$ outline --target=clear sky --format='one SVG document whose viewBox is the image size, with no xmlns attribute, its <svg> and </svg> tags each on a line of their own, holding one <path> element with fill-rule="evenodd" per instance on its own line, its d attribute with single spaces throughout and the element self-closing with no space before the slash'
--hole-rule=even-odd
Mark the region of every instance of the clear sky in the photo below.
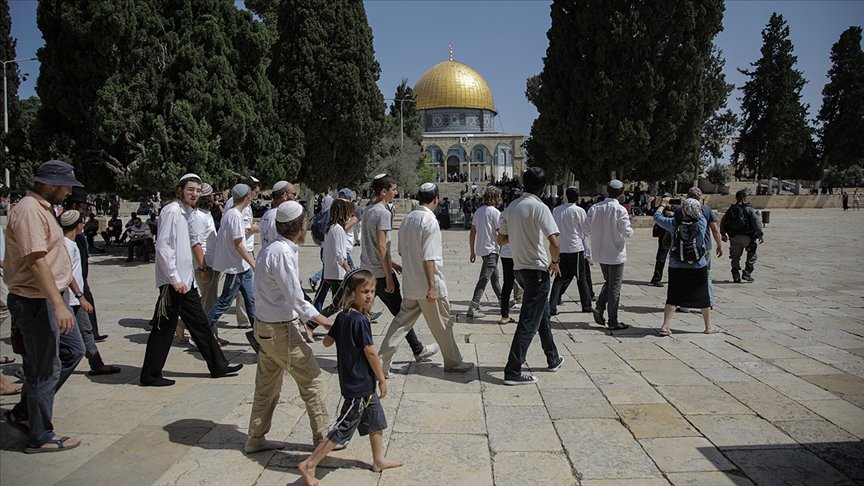
<svg viewBox="0 0 864 486">
<path fill-rule="evenodd" d="M 365 5 L 374 36 L 374 48 L 382 70 L 379 85 L 385 97 L 392 97 L 399 82 L 405 77 L 412 86 L 428 68 L 448 58 L 448 42 L 454 45 L 454 59 L 470 65 L 484 76 L 493 92 L 500 119 L 497 128 L 527 135 L 537 112 L 524 96 L 526 78 L 541 71 L 547 43 L 546 33 L 550 26 L 549 1 L 538 0 L 430 1 L 396 0 L 366 0 Z M 803 91 L 803 101 L 809 104 L 812 119 L 821 105 L 821 92 L 830 63 L 830 47 L 838 40 L 840 33 L 850 26 L 864 24 L 864 1 L 759 1 L 733 0 L 726 3 L 723 32 L 715 40 L 725 55 L 727 80 L 740 87 L 746 80 L 735 68 L 746 68 L 760 56 L 761 32 L 773 12 L 782 13 L 789 26 L 799 68 L 808 82 Z M 19 58 L 33 57 L 43 42 L 35 21 L 36 0 L 9 0 L 14 36 L 18 39 L 17 53 Z M 30 76 L 21 86 L 18 96 L 25 98 L 35 94 L 35 83 L 38 72 L 38 62 L 26 62 L 19 67 Z M 735 91 L 729 101 L 729 107 L 738 112 L 740 92 Z"/>
</svg>

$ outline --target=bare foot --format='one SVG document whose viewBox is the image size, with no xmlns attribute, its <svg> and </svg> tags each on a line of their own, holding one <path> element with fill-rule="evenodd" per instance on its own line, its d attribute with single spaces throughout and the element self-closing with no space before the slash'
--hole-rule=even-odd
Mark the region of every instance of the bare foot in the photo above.
<svg viewBox="0 0 864 486">
<path fill-rule="evenodd" d="M 308 468 L 308 460 L 302 462 L 298 465 L 298 469 L 306 482 L 307 486 L 318 486 L 319 482 L 315 477 L 315 468 Z"/>
<path fill-rule="evenodd" d="M 402 466 L 404 463 L 401 461 L 389 461 L 385 460 L 379 463 L 374 463 L 371 469 L 374 472 L 380 472 L 386 469 L 394 468 Z"/>
</svg>

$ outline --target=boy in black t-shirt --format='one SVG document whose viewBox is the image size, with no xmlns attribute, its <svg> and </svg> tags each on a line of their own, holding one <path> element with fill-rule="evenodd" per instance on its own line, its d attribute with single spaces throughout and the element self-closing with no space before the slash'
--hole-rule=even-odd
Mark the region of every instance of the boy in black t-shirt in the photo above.
<svg viewBox="0 0 864 486">
<path fill-rule="evenodd" d="M 360 270 L 349 274 L 343 282 L 342 312 L 337 316 L 323 343 L 327 348 L 335 343 L 337 348 L 337 365 L 343 404 L 337 420 L 325 441 L 320 442 L 311 456 L 299 464 L 298 468 L 309 486 L 317 485 L 319 481 L 315 477 L 316 466 L 338 444 L 347 443 L 358 428 L 361 435 L 369 435 L 373 456 L 372 472 L 401 466 L 403 462 L 387 461 L 384 455 L 382 431 L 387 428 L 386 419 L 375 386 L 377 380 L 381 399 L 387 395 L 387 385 L 381 365 L 381 360 L 375 348 L 368 317 L 375 294 L 376 279 L 370 271 Z"/>
</svg>

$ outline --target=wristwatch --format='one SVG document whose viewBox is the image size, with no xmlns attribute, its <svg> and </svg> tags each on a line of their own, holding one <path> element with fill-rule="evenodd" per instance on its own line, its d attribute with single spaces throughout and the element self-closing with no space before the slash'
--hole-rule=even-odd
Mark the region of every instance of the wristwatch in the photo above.
<svg viewBox="0 0 864 486">
<path fill-rule="evenodd" d="M 81 291 L 74 293 L 74 297 L 77 299 L 79 299 L 84 296 L 83 292 L 79 292 Z"/>
</svg>

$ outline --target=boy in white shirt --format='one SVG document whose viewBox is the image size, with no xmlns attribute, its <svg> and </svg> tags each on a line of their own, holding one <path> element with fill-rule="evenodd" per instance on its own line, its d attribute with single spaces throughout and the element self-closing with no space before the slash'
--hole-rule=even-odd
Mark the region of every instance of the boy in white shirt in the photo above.
<svg viewBox="0 0 864 486">
<path fill-rule="evenodd" d="M 82 233 L 84 224 L 83 216 L 76 210 L 67 210 L 61 215 L 60 222 L 65 236 L 64 243 L 71 261 L 73 278 L 71 283 L 64 293 L 64 297 L 74 314 L 84 343 L 85 355 L 88 360 L 91 370 L 87 374 L 93 376 L 119 373 L 121 369 L 115 366 L 107 365 L 103 362 L 96 344 L 92 327 L 88 313 L 93 312 L 93 307 L 83 295 L 84 282 L 81 263 L 81 255 L 75 240 L 76 235 Z"/>
<path fill-rule="evenodd" d="M 502 202 L 500 189 L 494 186 L 488 186 L 483 196 L 483 206 L 477 209 L 472 220 L 469 237 L 470 251 L 470 262 L 474 263 L 478 254 L 481 258 L 482 262 L 480 274 L 474 290 L 473 296 L 466 315 L 470 318 L 480 318 L 484 315 L 479 312 L 480 300 L 490 279 L 497 302 L 501 300 L 501 289 L 498 270 L 499 250 L 496 240 L 500 216 L 500 212 L 497 208 Z"/>
</svg>

